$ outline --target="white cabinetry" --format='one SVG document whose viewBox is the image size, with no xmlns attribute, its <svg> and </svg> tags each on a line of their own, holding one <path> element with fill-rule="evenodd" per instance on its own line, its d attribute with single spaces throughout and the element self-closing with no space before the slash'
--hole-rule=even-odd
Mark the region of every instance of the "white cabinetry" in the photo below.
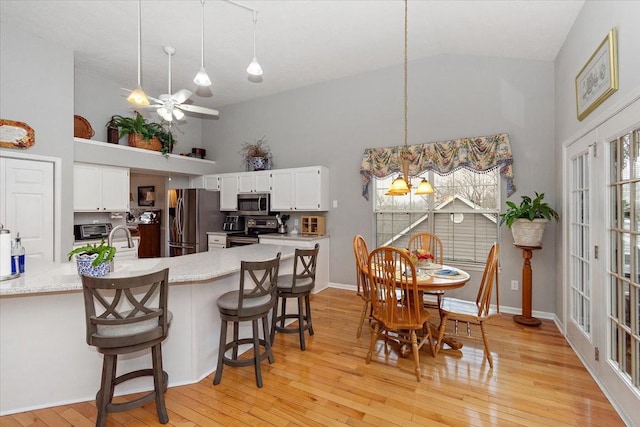
<svg viewBox="0 0 640 427">
<path fill-rule="evenodd" d="M 220 211 L 237 211 L 238 178 L 238 174 L 223 174 L 218 176 L 220 195 Z"/>
<path fill-rule="evenodd" d="M 226 248 L 226 237 L 227 239 L 226 233 L 208 233 L 208 250 Z"/>
<path fill-rule="evenodd" d="M 94 212 L 98 211 L 111 212 L 120 212 L 128 210 L 129 206 L 129 169 L 80 163 L 74 163 L 74 211 Z"/>
<path fill-rule="evenodd" d="M 220 190 L 219 177 L 218 175 L 205 175 L 204 178 L 204 188 L 207 190 L 217 191 Z"/>
<path fill-rule="evenodd" d="M 276 170 L 271 171 L 272 188 L 271 193 L 271 209 L 275 211 L 327 211 L 329 208 L 328 185 L 329 181 L 328 176 L 328 168 L 321 166 Z"/>
<path fill-rule="evenodd" d="M 314 292 L 317 292 L 327 287 L 329 282 L 329 258 L 330 240 L 327 236 L 315 238 L 301 237 L 295 237 L 287 235 L 280 236 L 268 235 L 264 235 L 259 238 L 260 244 L 267 244 L 291 246 L 301 249 L 312 249 L 317 242 L 319 245 L 319 250 L 316 267 L 316 286 Z"/>
<path fill-rule="evenodd" d="M 238 174 L 238 193 L 265 193 L 271 191 L 271 175 L 270 171 L 255 171 L 253 172 L 249 172 Z"/>
</svg>

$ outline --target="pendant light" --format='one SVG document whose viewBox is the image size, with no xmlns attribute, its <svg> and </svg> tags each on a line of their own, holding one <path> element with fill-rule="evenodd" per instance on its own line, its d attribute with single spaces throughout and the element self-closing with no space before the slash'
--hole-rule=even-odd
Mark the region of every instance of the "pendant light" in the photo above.
<svg viewBox="0 0 640 427">
<path fill-rule="evenodd" d="M 142 88 L 141 83 L 141 0 L 138 0 L 138 65 L 138 84 L 136 88 L 128 95 L 127 101 L 135 105 L 144 106 L 149 105 L 150 103 L 147 97 Z"/>
<path fill-rule="evenodd" d="M 202 10 L 201 35 L 201 68 L 196 75 L 193 81 L 197 85 L 203 87 L 207 87 L 212 85 L 211 81 L 205 69 L 204 64 L 204 4 L 205 4 L 204 0 L 201 0 Z"/>
<path fill-rule="evenodd" d="M 254 26 L 253 37 L 253 58 L 247 69 L 247 71 L 250 76 L 257 77 L 262 76 L 263 72 L 262 68 L 258 62 L 256 54 L 256 38 L 257 16 L 257 11 L 253 9 L 253 22 Z"/>
<path fill-rule="evenodd" d="M 402 173 L 392 183 L 385 195 L 396 196 L 407 195 L 410 191 L 412 186 L 410 181 L 409 168 L 411 162 L 408 147 L 408 53 L 408 15 L 407 0 L 405 0 L 404 17 L 404 146 L 400 154 L 400 158 Z M 416 190 L 416 195 L 424 195 L 436 193 L 430 183 L 424 177 Z"/>
</svg>

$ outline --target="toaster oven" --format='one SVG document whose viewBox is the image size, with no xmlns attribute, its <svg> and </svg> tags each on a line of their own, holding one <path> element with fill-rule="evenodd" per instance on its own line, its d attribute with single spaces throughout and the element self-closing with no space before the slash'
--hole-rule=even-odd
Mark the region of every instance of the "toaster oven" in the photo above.
<svg viewBox="0 0 640 427">
<path fill-rule="evenodd" d="M 112 229 L 112 223 L 98 223 L 96 224 L 78 224 L 74 225 L 74 232 L 75 240 L 94 240 L 98 239 L 107 238 Z"/>
</svg>

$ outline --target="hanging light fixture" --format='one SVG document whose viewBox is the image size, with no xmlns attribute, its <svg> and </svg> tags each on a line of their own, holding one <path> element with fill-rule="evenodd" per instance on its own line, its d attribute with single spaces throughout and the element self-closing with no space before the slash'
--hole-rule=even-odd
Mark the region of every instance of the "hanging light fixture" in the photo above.
<svg viewBox="0 0 640 427">
<path fill-rule="evenodd" d="M 148 99 L 142 88 L 141 83 L 141 0 L 138 0 L 138 65 L 138 84 L 136 88 L 131 92 L 127 98 L 127 101 L 135 105 L 143 106 L 151 104 Z"/>
<path fill-rule="evenodd" d="M 202 10 L 201 35 L 201 68 L 198 72 L 193 80 L 195 84 L 199 86 L 206 87 L 211 86 L 211 81 L 204 67 L 204 4 L 205 4 L 204 0 L 201 0 Z"/>
<path fill-rule="evenodd" d="M 257 16 L 257 11 L 253 9 L 253 22 L 254 26 L 253 37 L 253 58 L 247 69 L 248 75 L 256 77 L 262 76 L 263 72 L 262 68 L 258 62 L 256 54 L 256 38 Z"/>
<path fill-rule="evenodd" d="M 402 172 L 392 183 L 385 195 L 396 196 L 407 195 L 410 191 L 412 186 L 410 181 L 409 168 L 411 161 L 408 146 L 408 18 L 407 0 L 404 0 L 404 19 L 404 146 L 399 154 Z M 428 181 L 423 178 L 417 189 L 416 194 L 420 195 L 431 194 L 435 193 L 434 189 Z"/>
</svg>

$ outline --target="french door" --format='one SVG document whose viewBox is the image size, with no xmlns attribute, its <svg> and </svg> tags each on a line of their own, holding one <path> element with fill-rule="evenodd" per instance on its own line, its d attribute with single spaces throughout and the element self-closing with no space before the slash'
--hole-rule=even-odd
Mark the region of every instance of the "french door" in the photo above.
<svg viewBox="0 0 640 427">
<path fill-rule="evenodd" d="M 565 157 L 564 193 L 565 197 L 565 254 L 566 266 L 564 270 L 565 320 L 567 338 L 608 397 L 633 426 L 640 418 L 640 99 L 636 101 L 566 148 Z"/>
</svg>

